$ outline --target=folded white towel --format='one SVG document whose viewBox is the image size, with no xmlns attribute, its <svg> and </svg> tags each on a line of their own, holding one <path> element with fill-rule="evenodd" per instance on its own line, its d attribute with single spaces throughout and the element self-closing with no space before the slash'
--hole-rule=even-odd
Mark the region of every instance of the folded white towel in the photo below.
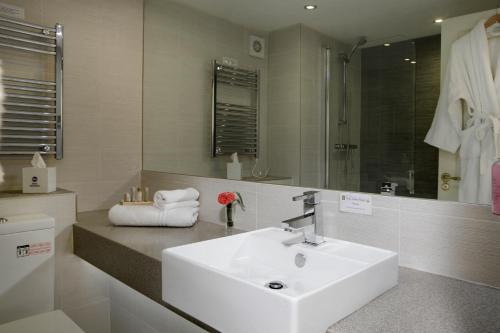
<svg viewBox="0 0 500 333">
<path fill-rule="evenodd" d="M 190 227 L 197 221 L 199 208 L 189 208 L 189 207 L 167 210 L 162 209 L 152 206 L 133 206 L 115 205 L 110 210 L 108 214 L 109 219 L 114 225 L 129 226 L 157 226 L 180 227 Z"/>
<path fill-rule="evenodd" d="M 184 201 L 171 203 L 165 204 L 159 204 L 155 202 L 155 207 L 168 210 L 182 208 L 194 208 L 199 207 L 200 204 L 199 201 L 193 200 L 189 200 L 191 201 Z"/>
<path fill-rule="evenodd" d="M 154 196 L 154 202 L 158 205 L 168 204 L 177 202 L 186 201 L 197 200 L 199 197 L 199 193 L 196 189 L 192 188 L 187 188 L 185 189 L 174 190 L 168 191 L 157 191 Z"/>
</svg>

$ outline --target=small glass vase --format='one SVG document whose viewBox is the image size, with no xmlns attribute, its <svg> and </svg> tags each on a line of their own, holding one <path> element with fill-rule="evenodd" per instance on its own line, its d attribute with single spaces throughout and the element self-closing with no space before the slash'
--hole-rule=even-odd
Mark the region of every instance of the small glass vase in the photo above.
<svg viewBox="0 0 500 333">
<path fill-rule="evenodd" d="M 234 204 L 230 203 L 231 204 L 226 205 L 226 223 L 227 227 L 233 227 L 234 225 L 234 219 L 233 221 L 234 215 Z"/>
</svg>

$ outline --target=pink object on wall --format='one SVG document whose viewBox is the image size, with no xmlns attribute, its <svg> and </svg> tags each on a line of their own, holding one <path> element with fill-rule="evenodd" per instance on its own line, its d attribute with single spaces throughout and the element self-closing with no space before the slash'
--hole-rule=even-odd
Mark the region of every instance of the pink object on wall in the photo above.
<svg viewBox="0 0 500 333">
<path fill-rule="evenodd" d="M 1 67 L 2 63 L 0 59 L 0 126 L 2 122 L 2 114 L 4 110 L 3 107 L 4 95 L 4 91 L 1 79 L 2 77 L 2 69 Z M 4 181 L 4 173 L 1 164 L 0 165 L 0 183 L 1 185 Z"/>
<path fill-rule="evenodd" d="M 493 164 L 492 169 L 492 212 L 495 214 L 500 215 L 500 160 L 498 160 Z"/>
</svg>

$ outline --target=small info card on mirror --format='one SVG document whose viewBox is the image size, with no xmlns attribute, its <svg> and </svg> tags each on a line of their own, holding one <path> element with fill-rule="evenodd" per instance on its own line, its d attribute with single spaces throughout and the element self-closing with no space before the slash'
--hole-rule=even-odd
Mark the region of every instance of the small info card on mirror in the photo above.
<svg viewBox="0 0 500 333">
<path fill-rule="evenodd" d="M 371 195 L 364 194 L 358 193 L 342 192 L 340 195 L 340 206 L 339 211 L 345 212 L 366 215 L 372 215 L 372 199 Z"/>
</svg>

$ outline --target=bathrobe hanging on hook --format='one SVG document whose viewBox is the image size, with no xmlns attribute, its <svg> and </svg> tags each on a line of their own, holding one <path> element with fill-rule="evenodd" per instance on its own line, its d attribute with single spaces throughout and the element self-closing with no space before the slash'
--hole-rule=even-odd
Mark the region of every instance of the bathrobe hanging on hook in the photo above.
<svg viewBox="0 0 500 333">
<path fill-rule="evenodd" d="M 431 127 L 425 139 L 426 143 L 455 154 L 459 148 L 461 181 L 459 187 L 459 201 L 471 203 L 487 204 L 491 203 L 491 175 L 490 168 L 498 155 L 500 147 L 498 140 L 500 129 L 500 63 L 500 38 L 489 39 L 484 20 L 476 25 L 472 31 L 454 42 L 452 49 L 435 116 Z"/>
</svg>

